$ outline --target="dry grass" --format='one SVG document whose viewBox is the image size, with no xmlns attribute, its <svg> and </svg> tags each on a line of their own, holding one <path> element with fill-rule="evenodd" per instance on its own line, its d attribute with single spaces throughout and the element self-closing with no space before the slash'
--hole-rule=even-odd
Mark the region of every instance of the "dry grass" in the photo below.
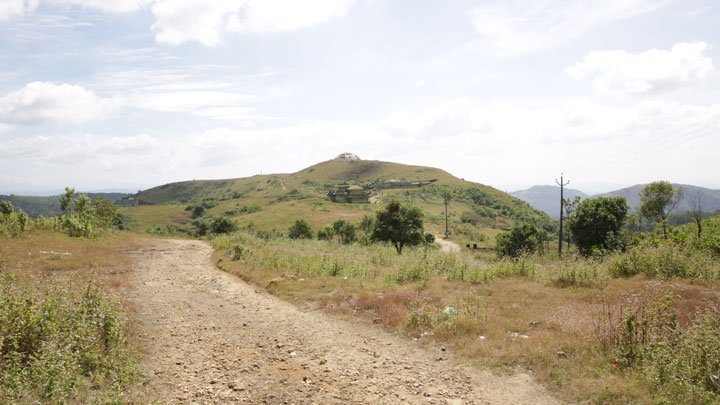
<svg viewBox="0 0 720 405">
<path fill-rule="evenodd" d="M 241 238 L 240 243 L 247 248 L 246 257 L 230 261 L 224 247 L 214 253 L 222 268 L 266 288 L 276 295 L 344 316 L 360 316 L 387 328 L 421 340 L 434 340 L 453 346 L 466 362 L 491 368 L 502 373 L 520 369 L 531 371 L 539 381 L 565 400 L 610 403 L 651 403 L 657 399 L 650 384 L 635 373 L 618 369 L 599 344 L 597 323 L 609 306 L 615 311 L 632 306 L 639 298 L 661 292 L 676 295 L 675 304 L 682 322 L 688 323 L 700 309 L 720 304 L 718 283 L 647 279 L 641 276 L 628 279 L 609 278 L 605 263 L 576 260 L 559 261 L 548 258 L 529 258 L 527 276 L 509 276 L 501 269 L 483 282 L 455 281 L 446 273 L 437 273 L 398 284 L 386 274 L 404 269 L 403 263 L 412 263 L 423 251 L 412 251 L 400 258 L 389 250 L 386 256 L 379 247 L 341 247 L 320 242 L 269 241 L 261 243 L 251 238 Z M 333 276 L 331 264 L 337 248 L 350 258 Z M 510 265 L 500 262 L 484 264 L 489 268 Z M 258 257 L 272 257 L 274 261 L 256 261 Z"/>
<path fill-rule="evenodd" d="M 118 294 L 127 286 L 131 261 L 126 252 L 134 237 L 126 234 L 106 235 L 98 239 L 80 239 L 49 231 L 32 231 L 24 237 L 12 239 L 0 238 L 0 283 L 6 295 L 0 300 L 8 312 L 0 315 L 0 333 L 9 332 L 9 336 L 0 336 L 0 347 L 5 337 L 7 342 L 21 342 L 14 350 L 14 344 L 4 348 L 0 366 L 12 368 L 1 378 L 0 399 L 30 403 L 35 401 L 64 403 L 68 401 L 80 403 L 128 401 L 127 385 L 134 374 L 134 347 L 127 340 L 132 334 L 128 323 L 132 315 L 132 309 L 128 302 L 123 302 Z M 15 366 L 18 361 L 25 366 L 19 370 Z M 26 356 L 28 360 L 18 360 L 17 356 Z M 26 346 L 32 341 L 41 346 Z"/>
</svg>

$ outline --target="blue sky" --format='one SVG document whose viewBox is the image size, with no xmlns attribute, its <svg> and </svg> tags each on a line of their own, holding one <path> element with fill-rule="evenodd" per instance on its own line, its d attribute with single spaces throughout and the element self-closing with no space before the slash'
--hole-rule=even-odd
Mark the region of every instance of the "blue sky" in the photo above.
<svg viewBox="0 0 720 405">
<path fill-rule="evenodd" d="M 592 192 L 662 179 L 720 189 L 716 159 L 720 146 L 720 80 L 717 69 L 720 34 L 720 4 L 710 0 L 546 0 L 542 1 L 276 0 L 0 0 L 0 194 L 54 192 L 68 185 L 85 190 L 118 189 L 133 190 L 186 179 L 242 177 L 262 173 L 293 172 L 348 150 L 365 158 L 441 167 L 457 176 L 510 191 L 536 184 L 550 184 L 564 171 L 573 187 Z"/>
</svg>

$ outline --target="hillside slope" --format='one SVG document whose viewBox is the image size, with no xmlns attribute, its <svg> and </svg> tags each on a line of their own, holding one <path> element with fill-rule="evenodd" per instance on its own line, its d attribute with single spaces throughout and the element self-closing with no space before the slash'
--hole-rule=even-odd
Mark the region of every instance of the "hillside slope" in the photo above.
<svg viewBox="0 0 720 405">
<path fill-rule="evenodd" d="M 518 222 L 525 221 L 535 223 L 553 232 L 554 222 L 545 214 L 530 207 L 527 203 L 491 187 L 459 179 L 441 169 L 370 160 L 352 160 L 336 159 L 319 163 L 292 174 L 261 175 L 237 179 L 188 181 L 168 184 L 142 191 L 135 196 L 140 200 L 155 205 L 134 207 L 126 210 L 142 224 L 185 226 L 193 222 L 184 206 L 212 199 L 208 213 L 217 216 L 223 215 L 237 220 L 241 226 L 272 232 L 283 233 L 297 218 L 305 218 L 316 230 L 338 219 L 357 222 L 365 215 L 373 215 L 376 209 L 393 199 L 419 206 L 425 213 L 427 230 L 439 234 L 444 233 L 444 195 L 449 195 L 448 218 L 452 234 L 458 235 L 458 241 L 479 242 L 491 245 L 498 231 L 508 229 Z M 327 195 L 328 191 L 345 182 L 365 187 L 394 180 L 411 182 L 434 180 L 432 184 L 421 187 L 372 190 L 377 204 L 346 204 L 329 202 Z"/>
<path fill-rule="evenodd" d="M 682 187 L 684 197 L 673 211 L 677 213 L 692 210 L 692 205 L 696 198 L 700 197 L 702 202 L 702 209 L 706 212 L 714 212 L 720 209 L 720 190 L 716 190 L 690 185 L 672 183 L 674 188 Z M 598 196 L 618 196 L 625 197 L 632 210 L 637 210 L 640 203 L 640 193 L 648 184 L 641 184 L 597 195 Z"/>
<path fill-rule="evenodd" d="M 0 201 L 9 201 L 16 208 L 25 212 L 31 217 L 36 217 L 40 215 L 47 216 L 59 215 L 61 212 L 60 195 L 50 196 L 28 196 L 6 195 L 0 195 Z M 116 201 L 131 194 L 125 193 L 113 193 L 85 193 L 92 198 L 105 198 L 111 201 Z"/>
</svg>

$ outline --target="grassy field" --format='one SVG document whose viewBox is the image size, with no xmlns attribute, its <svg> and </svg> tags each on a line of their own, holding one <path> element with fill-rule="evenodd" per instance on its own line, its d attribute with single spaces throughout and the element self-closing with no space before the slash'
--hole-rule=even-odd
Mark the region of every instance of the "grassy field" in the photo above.
<svg viewBox="0 0 720 405">
<path fill-rule="evenodd" d="M 128 391 L 136 372 L 134 347 L 128 342 L 131 308 L 119 298 L 118 291 L 125 287 L 131 262 L 124 250 L 134 239 L 131 235 L 109 234 L 94 240 L 72 238 L 56 232 L 35 230 L 20 238 L 0 237 L 0 403 L 82 403 L 131 402 Z"/>
<path fill-rule="evenodd" d="M 691 279 L 639 276 L 615 279 L 616 269 L 625 256 L 619 254 L 595 260 L 572 257 L 560 260 L 550 256 L 532 256 L 513 261 L 469 254 L 450 255 L 425 247 L 411 249 L 399 257 L 390 246 L 343 245 L 321 241 L 261 240 L 246 233 L 214 239 L 216 265 L 289 300 L 345 316 L 358 316 L 418 340 L 431 340 L 454 346 L 466 363 L 488 366 L 501 373 L 525 369 L 564 400 L 606 403 L 703 403 L 720 401 L 708 378 L 710 373 L 720 372 L 720 283 L 720 263 L 705 253 L 687 260 L 704 265 Z M 663 249 L 642 251 L 661 262 L 664 256 L 681 254 Z"/>
</svg>

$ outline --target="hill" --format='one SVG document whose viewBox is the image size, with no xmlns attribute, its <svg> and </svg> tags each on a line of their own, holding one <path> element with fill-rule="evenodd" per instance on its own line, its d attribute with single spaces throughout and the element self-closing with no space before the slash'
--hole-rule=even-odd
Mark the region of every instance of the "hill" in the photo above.
<svg viewBox="0 0 720 405">
<path fill-rule="evenodd" d="M 544 212 L 557 221 L 559 217 L 559 202 L 560 188 L 556 186 L 534 186 L 528 189 L 511 192 L 510 195 L 528 202 L 531 206 Z M 684 198 L 672 212 L 676 215 L 692 210 L 692 203 L 701 197 L 703 212 L 711 213 L 720 210 L 720 191 L 691 185 L 673 183 L 673 187 L 682 187 L 684 194 Z M 640 202 L 640 193 L 648 184 L 641 184 L 605 193 L 593 195 L 586 194 L 579 190 L 565 188 L 564 192 L 565 198 L 573 199 L 576 195 L 582 198 L 616 196 L 625 197 L 632 211 L 636 211 Z"/>
<path fill-rule="evenodd" d="M 683 189 L 684 197 L 673 211 L 676 213 L 691 211 L 693 202 L 699 197 L 702 199 L 702 209 L 706 212 L 712 212 L 720 210 L 720 190 L 715 190 L 691 185 L 672 183 L 674 189 L 679 187 Z M 640 193 L 648 184 L 640 184 L 602 194 L 596 196 L 618 196 L 625 197 L 632 210 L 637 210 L 640 203 Z"/>
<path fill-rule="evenodd" d="M 47 216 L 57 215 L 61 213 L 60 202 L 60 195 L 50 196 L 29 196 L 7 195 L 0 195 L 0 201 L 8 201 L 12 203 L 15 208 L 22 210 L 27 213 L 30 217 L 36 217 L 40 215 Z M 111 201 L 115 201 L 130 195 L 127 193 L 111 193 L 85 193 L 92 198 L 96 198 L 100 197 L 105 198 Z"/>
<path fill-rule="evenodd" d="M 529 203 L 533 207 L 542 211 L 549 215 L 554 220 L 559 219 L 560 203 L 560 186 L 537 185 L 528 189 L 511 192 L 511 195 Z M 577 196 L 583 199 L 589 196 L 580 190 L 564 188 L 564 198 L 569 199 L 573 199 Z"/>
<path fill-rule="evenodd" d="M 393 199 L 419 206 L 425 212 L 427 229 L 437 234 L 444 233 L 444 194 L 450 194 L 448 216 L 451 232 L 457 236 L 457 240 L 492 245 L 496 234 L 521 221 L 533 222 L 551 231 L 555 230 L 553 221 L 545 214 L 530 207 L 527 203 L 491 187 L 457 178 L 442 169 L 380 161 L 337 158 L 319 163 L 292 174 L 259 175 L 245 178 L 214 180 L 196 180 L 167 184 L 140 192 L 135 196 L 138 200 L 151 204 L 122 209 L 144 226 L 188 226 L 193 222 L 189 212 L 185 210 L 187 205 L 206 203 L 208 214 L 216 216 L 225 216 L 237 220 L 242 227 L 249 227 L 266 232 L 284 232 L 297 218 L 305 218 L 316 230 L 339 218 L 358 223 L 364 215 L 373 215 L 376 209 Z M 327 193 L 343 183 L 351 184 L 372 195 L 373 204 L 350 204 L 329 202 Z"/>
</svg>

